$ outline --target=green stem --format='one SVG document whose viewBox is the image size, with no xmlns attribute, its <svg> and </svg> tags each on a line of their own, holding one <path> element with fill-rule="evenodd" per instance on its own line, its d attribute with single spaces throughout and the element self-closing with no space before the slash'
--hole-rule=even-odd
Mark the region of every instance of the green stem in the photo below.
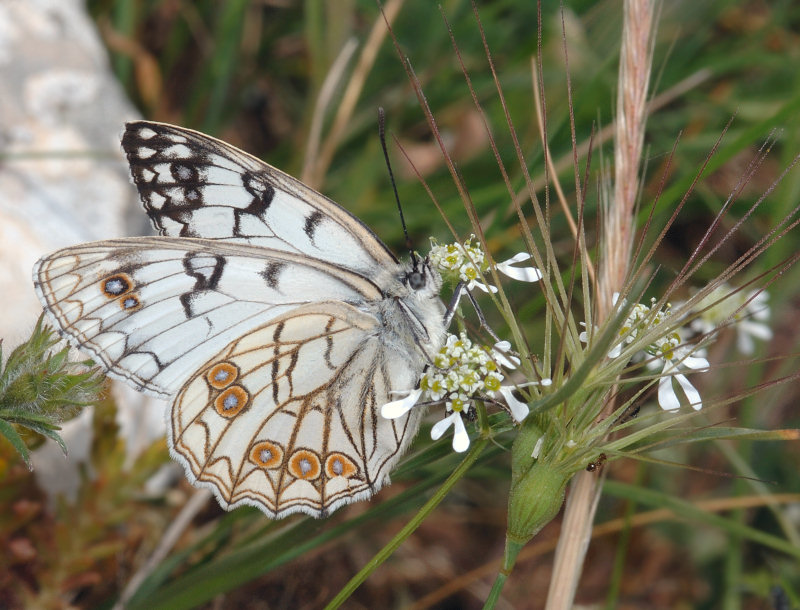
<svg viewBox="0 0 800 610">
<path fill-rule="evenodd" d="M 497 576 L 484 605 L 484 610 L 490 610 L 494 608 L 499 598 L 505 583 L 508 577 L 512 571 L 519 553 L 526 543 L 519 543 L 513 542 L 507 538 L 504 556 L 503 566 L 498 572 Z"/>
<path fill-rule="evenodd" d="M 348 582 L 325 608 L 325 610 L 334 610 L 340 607 L 377 567 L 381 565 L 422 523 L 443 499 L 454 485 L 469 469 L 489 442 L 489 439 L 484 437 L 475 441 L 464 459 L 437 491 L 423 506 L 409 523 L 386 545 Z"/>
</svg>

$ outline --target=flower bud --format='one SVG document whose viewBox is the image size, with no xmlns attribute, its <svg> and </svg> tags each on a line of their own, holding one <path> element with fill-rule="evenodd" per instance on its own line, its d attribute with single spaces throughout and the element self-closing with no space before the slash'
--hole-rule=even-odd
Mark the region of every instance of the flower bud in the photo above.
<svg viewBox="0 0 800 610">
<path fill-rule="evenodd" d="M 506 547 L 505 568 L 509 569 L 513 566 L 517 554 L 528 541 L 556 516 L 564 501 L 565 487 L 573 473 L 560 467 L 551 460 L 552 456 L 545 454 L 537 458 L 531 457 L 542 436 L 542 430 L 531 420 L 521 428 L 512 446 L 512 482 L 509 497 L 509 505 Z"/>
</svg>

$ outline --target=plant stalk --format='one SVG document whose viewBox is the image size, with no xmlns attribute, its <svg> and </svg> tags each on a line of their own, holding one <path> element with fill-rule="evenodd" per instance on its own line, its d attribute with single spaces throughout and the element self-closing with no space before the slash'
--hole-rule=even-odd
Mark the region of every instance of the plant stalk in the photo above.
<svg viewBox="0 0 800 610">
<path fill-rule="evenodd" d="M 646 118 L 648 89 L 652 59 L 653 30 L 655 21 L 653 0 L 625 0 L 619 75 L 615 143 L 615 163 L 614 192 L 602 217 L 604 221 L 602 252 L 598 273 L 597 300 L 597 320 L 602 324 L 613 312 L 612 294 L 622 291 L 629 274 L 630 259 L 633 241 L 636 204 L 640 186 L 639 174 L 643 147 Z M 585 556 L 591 536 L 592 526 L 602 486 L 602 475 L 583 471 L 574 476 L 565 510 L 552 573 L 546 606 L 547 610 L 565 610 L 572 607 Z"/>
</svg>

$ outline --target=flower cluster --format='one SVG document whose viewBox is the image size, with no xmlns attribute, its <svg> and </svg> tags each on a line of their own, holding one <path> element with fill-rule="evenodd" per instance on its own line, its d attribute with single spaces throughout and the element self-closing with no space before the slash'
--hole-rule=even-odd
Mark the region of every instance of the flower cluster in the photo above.
<svg viewBox="0 0 800 610">
<path fill-rule="evenodd" d="M 493 399 L 499 394 L 504 400 L 513 418 L 520 423 L 528 414 L 528 406 L 514 397 L 511 386 L 501 386 L 504 379 L 503 369 L 515 369 L 520 360 L 508 353 L 510 346 L 507 342 L 498 343 L 494 348 L 473 344 L 464 332 L 459 335 L 449 334 L 444 345 L 434 359 L 433 365 L 423 372 L 418 389 L 403 392 L 407 396 L 382 406 L 382 416 L 391 419 L 402 416 L 419 403 L 429 404 L 444 402 L 446 411 L 445 418 L 435 424 L 430 433 L 434 440 L 440 439 L 449 427 L 454 427 L 453 450 L 463 452 L 468 448 L 470 440 L 463 419 L 470 418 L 474 411 L 473 399 Z"/>
<path fill-rule="evenodd" d="M 753 291 L 749 292 L 735 291 L 727 284 L 721 284 L 693 306 L 692 310 L 697 316 L 690 323 L 691 330 L 699 334 L 709 335 L 721 327 L 730 324 L 734 324 L 737 332 L 737 347 L 742 354 L 752 354 L 755 348 L 754 339 L 768 340 L 772 338 L 772 331 L 766 322 L 770 319 L 769 294 L 765 291 Z"/>
<path fill-rule="evenodd" d="M 455 283 L 464 282 L 469 291 L 476 287 L 486 292 L 497 292 L 497 287 L 481 282 L 481 277 L 489 268 L 489 264 L 484 253 L 479 244 L 474 243 L 475 235 L 471 235 L 463 244 L 457 242 L 441 245 L 432 239 L 429 259 L 445 280 Z M 495 269 L 516 280 L 528 282 L 534 282 L 540 280 L 542 276 L 541 272 L 534 267 L 516 267 L 512 265 L 531 259 L 530 253 L 520 252 L 509 259 L 495 265 Z"/>
<path fill-rule="evenodd" d="M 709 363 L 695 346 L 685 344 L 679 331 L 675 330 L 658 337 L 641 351 L 651 357 L 647 364 L 648 368 L 662 370 L 659 378 L 658 397 L 659 404 L 664 410 L 674 411 L 680 408 L 680 399 L 674 389 L 673 380 L 678 382 L 690 405 L 696 410 L 702 409 L 702 400 L 698 391 L 681 371 L 687 369 L 700 372 L 708 369 Z M 655 309 L 655 299 L 651 299 L 650 306 L 638 303 L 633 306 L 620 329 L 620 339 L 610 350 L 608 356 L 614 359 L 620 355 L 623 348 L 659 325 L 671 316 L 671 305 L 667 303 L 663 309 Z M 585 331 L 580 334 L 581 341 L 588 342 L 588 336 Z M 614 294 L 614 304 L 618 301 L 619 294 Z"/>
<path fill-rule="evenodd" d="M 431 248 L 429 256 L 431 262 L 446 279 L 470 283 L 479 280 L 481 273 L 488 271 L 488 263 L 482 250 L 479 245 L 472 243 L 476 236 L 472 235 L 462 244 L 457 242 L 443 245 L 439 245 L 435 240 L 431 238 Z"/>
</svg>

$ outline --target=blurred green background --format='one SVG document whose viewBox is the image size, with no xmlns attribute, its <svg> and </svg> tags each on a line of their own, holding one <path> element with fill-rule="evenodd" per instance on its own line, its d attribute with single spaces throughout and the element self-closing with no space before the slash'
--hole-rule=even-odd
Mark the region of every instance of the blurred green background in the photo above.
<svg viewBox="0 0 800 610">
<path fill-rule="evenodd" d="M 391 40 L 381 36 L 374 45 L 366 41 L 384 26 L 373 0 L 307 1 L 89 0 L 88 5 L 107 46 L 114 72 L 145 118 L 180 124 L 215 135 L 308 182 L 366 221 L 396 253 L 403 251 L 403 238 L 377 136 L 377 107 L 386 108 L 388 132 L 401 142 L 462 238 L 470 234 L 468 219 Z M 771 137 L 772 153 L 744 187 L 714 235 L 719 239 L 770 186 L 800 151 L 800 5 L 794 2 L 663 2 L 655 45 L 652 93 L 659 106 L 648 123 L 642 207 L 646 210 L 664 185 L 652 226 L 663 227 L 730 119 L 732 124 L 659 251 L 660 281 L 668 282 L 682 266 L 764 141 Z M 692 502 L 717 499 L 725 524 L 712 525 L 692 512 L 655 514 L 647 527 L 615 519 L 653 510 L 644 493 L 629 500 L 611 485 L 596 520 L 604 525 L 592 543 L 576 601 L 622 608 L 771 608 L 781 598 L 800 605 L 798 558 L 752 540 L 745 525 L 795 544 L 748 482 L 721 473 L 755 476 L 773 493 L 800 493 L 798 442 L 693 446 L 659 456 L 703 468 L 705 472 L 620 461 L 610 467 L 610 478 Z M 433 446 L 424 427 L 407 463 L 373 502 L 356 504 L 321 522 L 295 517 L 273 524 L 252 509 L 228 514 L 209 504 L 132 605 L 167 607 L 312 608 L 322 606 L 408 519 L 457 462 L 444 441 Z M 543 158 L 534 110 L 531 66 L 540 34 L 548 137 L 568 200 L 575 205 L 564 30 L 578 145 L 613 121 L 623 3 L 578 1 L 543 2 L 541 33 L 534 1 L 501 0 L 479 3 L 480 17 L 531 175 L 543 178 Z M 0 535 L 8 540 L 22 531 L 36 544 L 39 560 L 12 573 L 35 587 L 51 608 L 68 598 L 76 608 L 108 607 L 192 491 L 185 482 L 169 498 L 144 498 L 140 486 L 167 457 L 164 444 L 156 445 L 129 471 L 122 470 L 122 450 L 113 435 L 113 405 L 98 409 L 94 458 L 97 478 L 88 478 L 76 506 L 63 504 L 53 516 L 6 517 Z M 508 455 L 500 448 L 490 451 L 451 497 L 350 600 L 351 607 L 479 608 L 494 575 L 488 563 L 502 555 L 508 473 Z M 413 66 L 479 214 L 492 251 L 499 260 L 523 248 L 516 217 L 437 5 L 429 1 L 386 2 L 386 11 L 400 7 L 392 28 Z M 700 380 L 704 396 L 725 397 L 796 370 L 799 321 L 798 269 L 790 267 L 772 292 L 774 339 L 756 355 L 764 362 L 733 364 Z M 441 3 L 515 189 L 525 184 L 469 2 L 452 0 Z M 695 286 L 716 275 L 798 206 L 800 172 L 793 170 L 695 278 Z M 713 421 L 733 417 L 737 425 L 774 429 L 800 426 L 797 383 L 763 390 L 713 414 Z M 415 247 L 425 252 L 431 235 L 444 242 L 451 237 L 419 181 L 389 140 L 400 194 Z M 505 591 L 509 608 L 542 608 L 558 525 L 554 523 L 539 535 L 539 553 L 519 564 Z M 585 153 L 578 158 L 581 180 L 586 180 L 586 233 L 593 248 L 599 184 L 613 163 L 612 142 L 596 135 L 588 175 Z M 531 337 L 536 338 L 543 305 L 539 290 L 523 286 L 511 294 Z M 750 279 L 798 251 L 796 230 L 775 244 L 740 280 Z M 350 38 L 355 50 L 322 111 L 317 102 L 327 74 Z M 22 495 L 39 497 L 29 476 L 7 464 L 3 505 Z M 553 243 L 566 264 L 574 246 L 563 217 L 553 202 Z M 335 114 L 361 77 L 363 82 L 337 136 Z M 739 361 L 729 336 L 712 351 L 712 360 Z M 800 503 L 780 507 L 796 532 L 800 525 Z M 318 124 L 321 136 L 316 144 L 310 134 Z"/>
</svg>

